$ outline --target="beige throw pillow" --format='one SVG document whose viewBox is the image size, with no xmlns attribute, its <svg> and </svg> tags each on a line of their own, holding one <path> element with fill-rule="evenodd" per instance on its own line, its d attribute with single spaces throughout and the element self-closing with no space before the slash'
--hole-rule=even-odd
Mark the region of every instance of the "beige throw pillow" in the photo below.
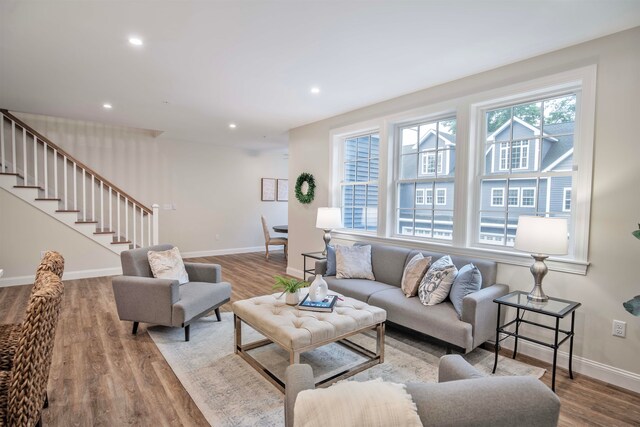
<svg viewBox="0 0 640 427">
<path fill-rule="evenodd" d="M 357 278 L 361 279 L 376 280 L 372 270 L 371 257 L 371 245 L 359 246 L 346 246 L 336 245 L 336 278 L 341 279 L 353 279 Z"/>
<path fill-rule="evenodd" d="M 422 280 L 419 287 L 419 298 L 423 305 L 435 305 L 444 301 L 447 297 L 458 272 L 450 257 L 446 255 L 434 262 L 429 269 Z"/>
<path fill-rule="evenodd" d="M 305 390 L 299 393 L 296 399 L 294 410 L 294 427 L 360 426 L 375 427 L 403 426 L 408 427 L 418 427 L 422 424 L 417 412 L 417 407 L 403 384 L 384 382 L 380 378 L 367 382 L 349 381 L 340 382 L 328 388 L 320 388 L 313 390 Z"/>
<path fill-rule="evenodd" d="M 420 253 L 418 253 L 409 261 L 404 270 L 401 283 L 401 289 L 407 298 L 416 296 L 418 292 L 418 289 L 422 279 L 427 271 L 431 263 L 431 257 L 425 257 Z"/>
<path fill-rule="evenodd" d="M 178 280 L 180 285 L 189 282 L 189 279 L 182 259 L 178 248 L 176 247 L 166 251 L 148 251 L 148 259 L 151 270 L 155 278 Z"/>
</svg>

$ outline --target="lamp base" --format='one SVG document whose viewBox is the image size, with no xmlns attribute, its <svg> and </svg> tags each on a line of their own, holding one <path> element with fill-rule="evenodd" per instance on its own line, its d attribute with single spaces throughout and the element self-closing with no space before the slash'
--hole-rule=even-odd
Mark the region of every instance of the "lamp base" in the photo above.
<svg viewBox="0 0 640 427">
<path fill-rule="evenodd" d="M 326 257 L 327 256 L 329 243 L 331 239 L 330 231 L 332 230 L 328 229 L 324 229 L 324 234 L 323 238 L 325 243 L 325 248 L 322 253 L 322 255 Z"/>
<path fill-rule="evenodd" d="M 535 260 L 530 269 L 531 272 L 534 277 L 534 281 L 535 285 L 531 291 L 527 296 L 528 299 L 534 302 L 545 302 L 549 300 L 549 298 L 544 292 L 542 288 L 542 283 L 543 277 L 548 273 L 548 268 L 543 261 L 549 257 L 545 255 L 537 254 L 532 256 Z"/>
</svg>

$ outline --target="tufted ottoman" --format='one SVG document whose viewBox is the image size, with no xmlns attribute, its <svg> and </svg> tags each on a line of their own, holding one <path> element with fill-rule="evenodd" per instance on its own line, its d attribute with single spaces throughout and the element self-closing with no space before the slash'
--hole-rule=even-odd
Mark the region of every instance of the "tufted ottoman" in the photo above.
<svg viewBox="0 0 640 427">
<path fill-rule="evenodd" d="M 285 304 L 284 297 L 278 298 L 278 293 L 239 301 L 233 303 L 235 334 L 235 352 L 284 393 L 284 382 L 271 372 L 247 352 L 253 349 L 275 343 L 290 353 L 290 364 L 300 363 L 300 354 L 334 342 L 340 344 L 365 357 L 366 361 L 351 368 L 318 381 L 316 387 L 327 386 L 339 380 L 346 378 L 384 361 L 384 338 L 386 311 L 351 298 L 345 297 L 336 303 L 333 312 L 317 312 L 300 310 L 296 307 Z M 375 352 L 349 341 L 348 337 L 368 330 L 375 330 L 377 337 Z M 268 338 L 246 344 L 242 344 L 241 321 L 245 323 Z"/>
</svg>

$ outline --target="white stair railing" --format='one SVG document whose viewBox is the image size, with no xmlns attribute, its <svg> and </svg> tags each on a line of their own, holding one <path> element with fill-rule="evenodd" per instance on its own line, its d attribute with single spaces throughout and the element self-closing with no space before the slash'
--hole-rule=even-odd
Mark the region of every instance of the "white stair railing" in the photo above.
<svg viewBox="0 0 640 427">
<path fill-rule="evenodd" d="M 0 110 L 0 173 L 17 175 L 24 186 L 40 187 L 42 199 L 59 200 L 58 209 L 62 211 L 79 211 L 77 222 L 96 222 L 96 233 L 105 234 L 113 234 L 113 244 L 121 243 L 134 247 L 147 246 L 158 243 L 159 226 L 158 221 L 158 204 L 149 208 L 132 197 L 53 143 L 6 110 Z M 21 130 L 22 145 L 17 139 Z M 33 144 L 28 147 L 27 139 Z M 17 167 L 20 160 L 22 167 Z"/>
</svg>

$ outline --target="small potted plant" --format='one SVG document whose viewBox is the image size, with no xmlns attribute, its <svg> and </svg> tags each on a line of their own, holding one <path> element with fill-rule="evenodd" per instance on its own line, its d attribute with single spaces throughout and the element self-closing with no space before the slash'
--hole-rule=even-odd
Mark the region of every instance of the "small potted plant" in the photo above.
<svg viewBox="0 0 640 427">
<path fill-rule="evenodd" d="M 636 316 L 640 316 L 640 295 L 638 295 L 633 298 L 623 303 L 623 307 L 631 314 Z M 638 224 L 638 229 L 632 232 L 633 236 L 640 240 L 640 224 Z"/>
<path fill-rule="evenodd" d="M 309 286 L 309 283 L 305 281 L 301 281 L 294 278 L 289 278 L 281 276 L 273 276 L 276 282 L 272 289 L 275 290 L 282 290 L 284 295 L 286 292 L 286 304 L 291 305 L 297 305 L 300 300 L 300 289 L 304 288 Z M 279 298 L 283 295 L 281 294 L 278 298 Z"/>
</svg>

